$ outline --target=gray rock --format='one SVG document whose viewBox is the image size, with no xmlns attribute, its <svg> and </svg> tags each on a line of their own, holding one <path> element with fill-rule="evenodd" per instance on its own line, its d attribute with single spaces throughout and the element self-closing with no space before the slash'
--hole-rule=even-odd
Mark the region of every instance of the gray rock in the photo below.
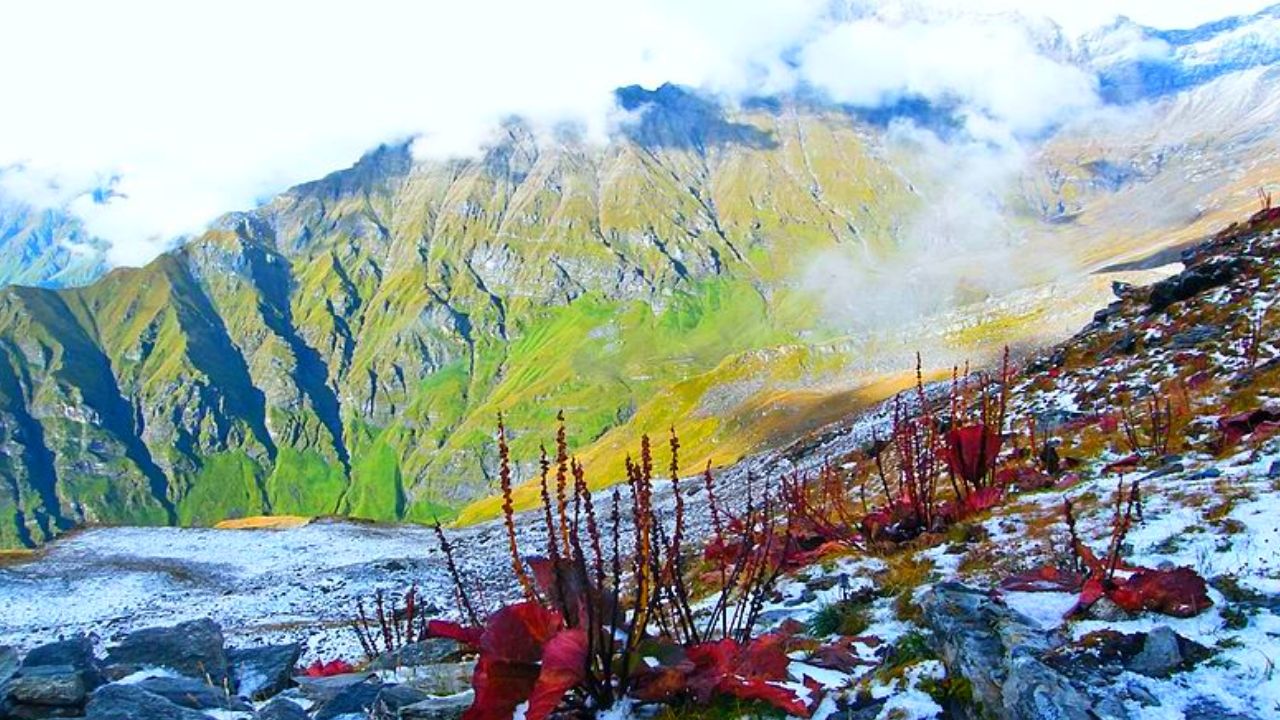
<svg viewBox="0 0 1280 720">
<path fill-rule="evenodd" d="M 20 675 L 10 680 L 6 686 L 7 696 L 17 703 L 32 705 L 70 707 L 79 707 L 84 705 L 88 691 L 81 671 L 70 665 L 44 665 L 23 669 Z"/>
<path fill-rule="evenodd" d="M 955 583 L 941 583 L 925 593 L 920 602 L 925 624 L 932 632 L 931 641 L 951 675 L 962 677 L 971 685 L 974 717 L 992 717 L 1002 720 L 1030 720 L 1044 718 L 1063 720 L 1089 720 L 1097 717 L 1128 718 L 1123 701 L 1113 696 L 1120 691 L 1105 675 L 1091 674 L 1084 668 L 1069 676 L 1044 661 L 1066 639 L 1056 634 L 1039 629 L 1034 622 L 980 591 Z"/>
<path fill-rule="evenodd" d="M 1184 710 L 1184 720 L 1262 720 L 1255 716 L 1228 711 L 1228 710 L 1215 701 L 1209 700 L 1195 701 Z"/>
<path fill-rule="evenodd" d="M 118 677 L 121 671 L 155 667 L 163 667 L 196 679 L 206 679 L 214 685 L 222 685 L 228 680 L 228 666 L 221 629 L 213 620 L 203 619 L 184 623 L 172 627 L 148 628 L 131 633 L 117 646 L 109 650 L 106 663 L 117 667 L 114 675 Z"/>
<path fill-rule="evenodd" d="M 1170 339 L 1170 349 L 1189 349 L 1211 341 L 1222 335 L 1222 329 L 1208 326 L 1197 326 L 1173 335 Z"/>
<path fill-rule="evenodd" d="M 1087 615 L 1093 619 L 1109 622 L 1117 622 L 1127 620 L 1131 617 L 1130 613 L 1113 602 L 1110 598 L 1103 596 L 1096 601 L 1088 608 Z"/>
<path fill-rule="evenodd" d="M 228 650 L 227 658 L 234 688 L 239 695 L 256 700 L 272 697 L 292 685 L 292 675 L 302 651 L 300 643 Z"/>
<path fill-rule="evenodd" d="M 86 720 L 213 720 L 209 715 L 176 705 L 163 698 L 131 685 L 109 684 L 98 689 L 91 695 L 86 711 Z"/>
<path fill-rule="evenodd" d="M 429 699 L 430 695 L 410 686 L 402 684 L 382 685 L 374 704 L 373 711 L 374 717 L 385 718 L 397 718 L 401 708 Z"/>
<path fill-rule="evenodd" d="M 412 688 L 430 695 L 450 695 L 462 692 L 471 687 L 475 666 L 475 661 L 448 663 L 413 668 L 411 673 L 402 673 L 401 681 Z"/>
<path fill-rule="evenodd" d="M 402 720 L 458 720 L 475 699 L 472 690 L 467 692 L 447 697 L 435 697 L 401 708 L 399 716 Z"/>
<path fill-rule="evenodd" d="M 8 646 L 0 646 L 0 685 L 2 685 L 16 674 L 21 664 L 19 654 L 15 648 Z"/>
<path fill-rule="evenodd" d="M 328 701 L 347 688 L 353 685 L 360 684 L 377 676 L 367 672 L 335 675 L 327 677 L 314 677 L 299 676 L 294 679 L 302 696 L 316 703 L 322 703 Z"/>
<path fill-rule="evenodd" d="M 208 685 L 204 681 L 183 677 L 152 677 L 136 683 L 137 687 L 164 698 L 177 705 L 197 710 L 222 709 L 242 711 L 252 711 L 252 706 L 240 698 L 229 695 L 225 689 Z"/>
<path fill-rule="evenodd" d="M 379 655 L 370 665 L 371 669 L 378 670 L 437 664 L 457 658 L 463 651 L 462 646 L 455 641 L 444 638 L 430 638 L 425 640 L 407 645 L 391 652 Z"/>
<path fill-rule="evenodd" d="M 1159 626 L 1146 635 L 1142 650 L 1128 662 L 1128 669 L 1150 677 L 1168 677 L 1185 662 L 1180 650 L 1178 636 L 1168 626 Z"/>
<path fill-rule="evenodd" d="M 367 715 L 376 701 L 381 690 L 381 682 L 375 679 L 348 686 L 318 707 L 314 715 L 314 720 L 333 720 L 343 715 L 358 714 L 363 717 Z"/>
<path fill-rule="evenodd" d="M 308 716 L 301 706 L 283 698 L 275 698 L 260 709 L 255 716 L 255 720 L 308 720 Z"/>
<path fill-rule="evenodd" d="M 1095 716 L 1089 710 L 1091 704 L 1088 698 L 1079 691 L 1065 678 L 1035 658 L 1032 654 L 1018 652 L 1010 659 L 1007 666 L 1007 676 L 1001 691 L 999 710 L 1000 717 L 1025 719 L 1052 718 L 1059 720 L 1092 720 Z"/>
<path fill-rule="evenodd" d="M 93 667 L 97 664 L 92 643 L 85 635 L 79 634 L 67 639 L 39 646 L 31 650 L 25 657 L 22 664 L 24 668 L 28 667 L 52 665 L 69 665 L 81 670 Z"/>
</svg>

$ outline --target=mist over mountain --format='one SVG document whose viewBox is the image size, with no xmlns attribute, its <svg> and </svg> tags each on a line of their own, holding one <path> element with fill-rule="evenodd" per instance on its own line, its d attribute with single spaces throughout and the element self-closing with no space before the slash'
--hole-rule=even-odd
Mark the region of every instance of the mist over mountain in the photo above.
<svg viewBox="0 0 1280 720">
<path fill-rule="evenodd" d="M 964 100 L 962 75 L 927 75 L 856 85 L 839 78 L 739 101 L 673 83 L 617 88 L 609 137 L 514 117 L 490 128 L 479 154 L 437 157 L 409 137 L 371 150 L 351 167 L 277 194 L 251 210 L 230 213 L 142 267 L 107 269 L 110 247 L 78 218 L 85 197 L 42 208 L 7 194 L 0 204 L 0 354 L 0 545 L 37 545 L 79 524 L 204 524 L 258 514 L 346 515 L 383 520 L 475 519 L 493 511 L 496 417 L 504 414 L 518 458 L 536 457 L 540 436 L 561 408 L 572 420 L 571 446 L 604 477 L 617 472 L 626 440 L 679 424 L 690 468 L 778 445 L 901 386 L 917 349 L 934 370 L 993 358 L 1005 343 L 1036 345 L 1065 337 L 1106 300 L 1110 278 L 1088 273 L 1183 243 L 1254 203 L 1254 189 L 1273 181 L 1279 158 L 1275 9 L 1183 31 L 1156 30 L 1123 20 L 1074 42 L 1055 26 L 1030 22 L 1027 35 L 999 30 L 996 42 L 1037 48 L 1071 88 L 982 89 Z M 1034 100 L 1073 88 L 1083 78 L 1083 95 L 1044 117 Z M 789 62 L 798 67 L 850 47 L 817 40 Z M 909 36 L 856 26 L 866 10 L 847 8 L 856 32 L 891 44 Z M 902 27 L 928 41 L 938 30 L 910 23 Z M 86 202 L 108 208 L 118 200 L 105 193 Z"/>
</svg>

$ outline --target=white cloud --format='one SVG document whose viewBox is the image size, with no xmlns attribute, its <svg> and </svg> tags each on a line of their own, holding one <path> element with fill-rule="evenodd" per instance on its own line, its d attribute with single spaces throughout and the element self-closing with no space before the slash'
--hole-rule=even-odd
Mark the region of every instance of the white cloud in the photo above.
<svg viewBox="0 0 1280 720">
<path fill-rule="evenodd" d="M 70 204 L 92 231 L 112 241 L 112 262 L 136 265 L 156 255 L 176 235 L 198 231 L 220 212 L 250 206 L 259 198 L 342 167 L 376 143 L 420 134 L 417 150 L 430 156 L 471 153 L 500 118 L 515 112 L 545 126 L 571 119 L 598 139 L 607 133 L 614 87 L 674 81 L 731 96 L 785 89 L 801 78 L 844 98 L 877 98 L 908 90 L 959 96 L 994 134 L 1028 130 L 1088 101 L 1087 79 L 1039 52 L 1008 23 L 945 19 L 975 2 L 931 0 L 923 5 L 938 23 L 864 21 L 832 28 L 826 0 L 638 0 L 628 3 L 605 0 L 470 0 L 466 2 L 211 2 L 27 0 L 0 4 L 0 25 L 7 30 L 0 52 L 6 108 L 0 116 L 1 189 L 41 204 Z M 1107 22 L 1121 9 L 1143 22 L 1187 24 L 1264 4 L 1251 2 L 1152 1 L 1049 3 L 975 0 L 980 10 L 1054 17 L 1074 31 Z M 119 196 L 102 205 L 80 194 L 114 176 Z M 798 69 L 783 61 L 784 56 L 802 58 Z"/>
</svg>

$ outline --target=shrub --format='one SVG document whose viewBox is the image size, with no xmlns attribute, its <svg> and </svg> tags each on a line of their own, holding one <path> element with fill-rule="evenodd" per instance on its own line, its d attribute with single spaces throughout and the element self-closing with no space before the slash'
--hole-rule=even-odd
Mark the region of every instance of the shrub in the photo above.
<svg viewBox="0 0 1280 720">
<path fill-rule="evenodd" d="M 789 558 L 788 531 L 778 524 L 775 496 L 748 499 L 744 512 L 737 518 L 715 508 L 712 558 L 717 587 L 708 611 L 696 613 L 690 592 L 683 497 L 679 490 L 679 441 L 673 430 L 670 439 L 669 480 L 674 500 L 672 518 L 661 518 L 654 505 L 656 480 L 650 439 L 642 436 L 638 457 L 626 459 L 626 509 L 621 488 L 615 488 L 603 518 L 597 511 L 581 466 L 568 455 L 562 415 L 553 460 L 544 450 L 538 467 L 546 554 L 526 559 L 521 553 L 514 526 L 509 455 L 500 418 L 498 438 L 505 521 L 513 569 L 526 599 L 481 618 L 468 598 L 471 591 L 453 562 L 446 536 L 438 534 L 468 624 L 430 622 L 428 634 L 451 637 L 475 646 L 480 653 L 473 680 L 476 696 L 465 720 L 507 717 L 523 702 L 527 720 L 540 720 L 559 707 L 604 710 L 625 696 L 648 702 L 704 704 L 721 695 L 766 702 L 791 714 L 808 715 L 810 705 L 781 683 L 786 680 L 791 636 L 777 633 L 756 637 L 753 632 L 766 598 Z M 705 475 L 709 498 L 714 498 L 714 480 Z"/>
</svg>

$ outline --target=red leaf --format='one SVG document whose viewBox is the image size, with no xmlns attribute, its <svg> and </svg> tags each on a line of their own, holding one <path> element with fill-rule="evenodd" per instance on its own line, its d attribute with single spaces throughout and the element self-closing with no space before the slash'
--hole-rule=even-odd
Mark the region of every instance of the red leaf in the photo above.
<svg viewBox="0 0 1280 720">
<path fill-rule="evenodd" d="M 971 485 L 976 485 L 994 468 L 1002 442 L 1000 435 L 990 430 L 983 423 L 955 428 L 947 433 L 948 445 L 946 459 L 951 471 L 964 479 Z"/>
<path fill-rule="evenodd" d="M 561 631 L 562 621 L 559 614 L 536 603 L 526 601 L 500 609 L 490 617 L 479 640 L 480 657 L 473 675 L 474 701 L 463 716 L 463 720 L 509 720 L 516 708 L 533 694 L 542 672 L 541 663 L 547 644 Z M 562 681 L 563 677 L 554 667 L 547 684 L 546 697 L 551 695 L 557 682 Z M 561 646 L 557 651 L 557 661 L 563 661 L 569 653 Z M 554 708 L 565 691 L 561 691 L 550 709 Z"/>
<path fill-rule="evenodd" d="M 875 661 L 862 660 L 852 648 L 853 644 L 862 639 L 853 637 L 844 637 L 817 649 L 812 656 L 805 661 L 809 664 L 817 667 L 849 673 L 860 666 L 874 666 L 880 664 Z"/>
<path fill-rule="evenodd" d="M 354 667 L 349 663 L 340 659 L 336 659 L 326 663 L 320 660 L 314 662 L 304 670 L 304 674 L 308 677 L 327 677 L 335 675 L 351 673 L 355 671 Z"/>
<path fill-rule="evenodd" d="M 540 674 L 529 698 L 529 705 L 525 715 L 526 720 L 543 720 L 559 705 L 565 693 L 585 680 L 588 649 L 586 632 L 580 628 L 559 631 L 544 647 Z"/>
<path fill-rule="evenodd" d="M 472 684 L 475 695 L 472 705 L 463 713 L 462 720 L 510 720 L 518 706 L 527 700 L 532 693 L 540 672 L 539 667 L 532 663 L 517 663 L 495 660 L 482 654 L 473 674 Z"/>
<path fill-rule="evenodd" d="M 1280 414 L 1264 409 L 1254 410 L 1220 418 L 1218 422 L 1218 430 L 1222 433 L 1221 446 L 1224 449 L 1234 445 L 1248 435 L 1256 433 L 1266 433 L 1275 429 L 1269 425 L 1280 422 Z"/>
<path fill-rule="evenodd" d="M 537 663 L 541 658 L 543 645 L 560 629 L 562 622 L 559 614 L 542 606 L 536 602 L 526 601 L 502 608 L 490 617 L 481 637 L 479 647 L 482 655 L 497 660 L 512 662 Z"/>
<path fill-rule="evenodd" d="M 1134 453 L 1113 462 L 1103 467 L 1102 473 L 1119 472 L 1129 472 L 1137 468 L 1141 460 L 1140 456 Z"/>
<path fill-rule="evenodd" d="M 1185 618 L 1194 616 L 1213 605 L 1207 594 L 1207 586 L 1203 578 L 1190 568 L 1180 567 L 1167 570 L 1139 569 L 1115 587 L 1108 595 L 1116 603 L 1127 610 L 1134 611 L 1147 610 L 1171 616 Z"/>
<path fill-rule="evenodd" d="M 439 620 L 430 620 L 427 625 L 427 637 L 451 639 L 474 648 L 479 646 L 483 628 L 465 627 L 455 622 Z"/>
<path fill-rule="evenodd" d="M 721 685 L 720 689 L 723 693 L 746 700 L 762 701 L 790 715 L 808 719 L 812 712 L 812 708 L 791 690 L 787 688 L 762 681 L 742 681 L 735 679 L 731 679 Z"/>
</svg>

